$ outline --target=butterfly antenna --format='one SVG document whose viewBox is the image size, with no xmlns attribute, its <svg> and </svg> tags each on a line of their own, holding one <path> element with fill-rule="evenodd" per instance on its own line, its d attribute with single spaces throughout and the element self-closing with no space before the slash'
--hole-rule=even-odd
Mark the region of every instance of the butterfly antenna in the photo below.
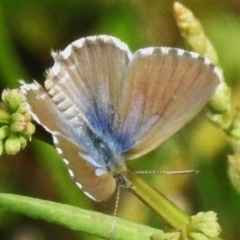
<svg viewBox="0 0 240 240">
<path fill-rule="evenodd" d="M 196 170 L 184 170 L 182 171 L 135 171 L 135 173 L 140 174 L 161 174 L 172 175 L 187 174 L 192 174 L 192 173 L 196 174 L 200 172 Z"/>
<path fill-rule="evenodd" d="M 110 240 L 113 240 L 114 231 L 115 227 L 116 220 L 116 216 L 119 205 L 120 193 L 120 187 L 118 184 L 117 188 L 117 192 L 116 199 L 115 207 L 113 215 L 113 221 L 111 229 L 111 231 L 110 236 L 111 234 Z"/>
</svg>

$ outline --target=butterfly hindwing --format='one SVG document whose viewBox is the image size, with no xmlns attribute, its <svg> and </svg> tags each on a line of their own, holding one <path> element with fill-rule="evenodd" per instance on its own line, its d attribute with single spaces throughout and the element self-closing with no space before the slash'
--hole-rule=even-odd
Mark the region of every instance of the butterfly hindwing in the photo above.
<svg viewBox="0 0 240 240">
<path fill-rule="evenodd" d="M 57 133 L 53 133 L 54 141 L 56 147 L 58 151 L 61 155 L 64 161 L 68 168 L 70 175 L 79 188 L 88 196 L 96 201 L 102 201 L 108 199 L 114 192 L 116 187 L 116 183 L 114 179 L 111 175 L 107 173 L 100 176 L 96 176 L 95 170 L 97 169 L 79 155 L 80 153 L 84 153 L 84 150 L 62 135 Z"/>
</svg>

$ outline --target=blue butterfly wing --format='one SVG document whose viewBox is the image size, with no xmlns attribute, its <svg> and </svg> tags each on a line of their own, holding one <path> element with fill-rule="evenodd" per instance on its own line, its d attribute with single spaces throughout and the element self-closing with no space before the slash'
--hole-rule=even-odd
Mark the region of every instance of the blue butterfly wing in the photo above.
<svg viewBox="0 0 240 240">
<path fill-rule="evenodd" d="M 178 49 L 168 48 L 162 48 L 148 48 L 139 50 L 133 55 L 133 59 L 123 87 L 123 94 L 122 98 L 125 104 L 122 104 L 120 111 L 124 124 L 123 131 L 129 133 L 135 145 L 124 154 L 127 159 L 133 159 L 145 154 L 154 149 L 176 132 L 184 125 L 195 115 L 199 112 L 202 107 L 206 104 L 213 94 L 217 87 L 221 76 L 220 71 L 207 59 L 200 56 L 199 54 Z"/>
<path fill-rule="evenodd" d="M 70 138 L 73 134 L 67 124 L 68 120 L 60 111 L 46 92 L 36 81 L 35 83 L 22 85 L 21 88 L 25 94 L 29 103 L 30 111 L 35 121 L 42 125 L 48 131 L 53 135 L 54 143 L 57 151 L 61 156 L 68 169 L 70 175 L 81 190 L 89 197 L 97 201 L 102 201 L 108 199 L 113 193 L 116 187 L 116 183 L 112 175 L 107 173 L 100 176 L 96 176 L 96 167 L 81 157 L 81 154 L 87 154 L 83 148 L 72 141 Z"/>
<path fill-rule="evenodd" d="M 55 140 L 55 145 L 58 151 L 64 159 L 70 172 L 77 184 L 82 186 L 83 191 L 96 200 L 101 201 L 107 199 L 114 192 L 116 185 L 115 181 L 110 173 L 104 172 L 97 175 L 96 170 L 98 168 L 105 167 L 105 163 L 100 161 L 98 148 L 103 137 L 105 141 L 112 142 L 112 135 L 116 140 L 123 139 L 118 135 L 113 133 L 115 128 L 118 128 L 119 124 L 116 117 L 115 112 L 119 105 L 122 92 L 122 82 L 128 66 L 130 52 L 127 46 L 119 40 L 113 37 L 103 36 L 84 38 L 76 41 L 69 45 L 64 51 L 57 53 L 53 53 L 55 64 L 47 73 L 47 79 L 44 84 L 45 90 L 38 83 L 26 84 L 21 87 L 26 96 L 34 119 L 53 135 Z"/>
<path fill-rule="evenodd" d="M 78 124 L 80 129 L 82 121 L 100 138 L 104 138 L 108 142 L 116 142 L 118 152 L 124 151 L 123 148 L 130 148 L 130 144 L 126 136 L 122 133 L 121 129 L 123 125 L 119 120 L 118 115 L 118 111 L 121 100 L 123 85 L 132 55 L 128 48 L 128 46 L 116 38 L 108 36 L 101 35 L 96 37 L 89 37 L 78 40 L 69 45 L 64 51 L 53 54 L 55 62 L 54 66 L 47 72 L 47 79 L 45 83 L 45 88 L 55 104 L 62 113 L 68 120 L 69 123 Z M 75 143 L 87 148 L 85 138 L 79 137 L 79 134 L 73 134 L 70 136 Z M 126 146 L 121 146 L 124 141 Z M 74 130 L 78 127 L 77 125 Z"/>
</svg>

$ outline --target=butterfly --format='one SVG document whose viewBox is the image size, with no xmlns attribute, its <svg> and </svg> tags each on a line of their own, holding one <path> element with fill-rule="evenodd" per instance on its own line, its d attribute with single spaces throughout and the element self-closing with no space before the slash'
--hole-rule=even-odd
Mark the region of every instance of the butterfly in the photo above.
<svg viewBox="0 0 240 240">
<path fill-rule="evenodd" d="M 46 73 L 46 80 L 43 87 L 36 82 L 29 84 L 22 84 L 21 89 L 27 98 L 31 113 L 35 121 L 42 125 L 46 130 L 52 134 L 55 147 L 67 166 L 69 173 L 79 188 L 88 196 L 97 201 L 103 201 L 111 197 L 118 183 L 122 186 L 129 187 L 126 174 L 126 162 L 137 158 L 153 150 L 166 140 L 187 123 L 207 102 L 217 88 L 221 75 L 219 70 L 207 59 L 196 53 L 174 48 L 164 47 L 150 47 L 141 49 L 132 54 L 127 45 L 115 37 L 103 35 L 82 38 L 72 43 L 62 51 L 52 53 L 55 63 Z"/>
</svg>

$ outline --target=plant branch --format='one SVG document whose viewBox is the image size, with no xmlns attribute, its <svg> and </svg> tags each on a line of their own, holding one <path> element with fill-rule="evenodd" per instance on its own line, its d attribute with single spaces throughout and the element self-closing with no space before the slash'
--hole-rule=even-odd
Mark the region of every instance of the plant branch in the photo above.
<svg viewBox="0 0 240 240">
<path fill-rule="evenodd" d="M 69 228 L 74 230 L 78 230 L 84 232 L 103 238 L 109 239 L 111 235 L 111 229 L 113 217 L 96 212 L 82 209 L 68 205 L 53 202 L 39 199 L 16 195 L 0 193 L 0 207 L 8 211 L 11 211 L 23 214 L 32 218 L 39 219 L 47 220 L 49 222 L 58 224 Z M 154 234 L 161 234 L 163 231 L 156 229 L 152 228 L 121 219 L 117 218 L 117 219 L 114 231 L 114 239 L 117 240 L 131 239 L 142 240 L 149 240 L 150 236 Z"/>
</svg>

